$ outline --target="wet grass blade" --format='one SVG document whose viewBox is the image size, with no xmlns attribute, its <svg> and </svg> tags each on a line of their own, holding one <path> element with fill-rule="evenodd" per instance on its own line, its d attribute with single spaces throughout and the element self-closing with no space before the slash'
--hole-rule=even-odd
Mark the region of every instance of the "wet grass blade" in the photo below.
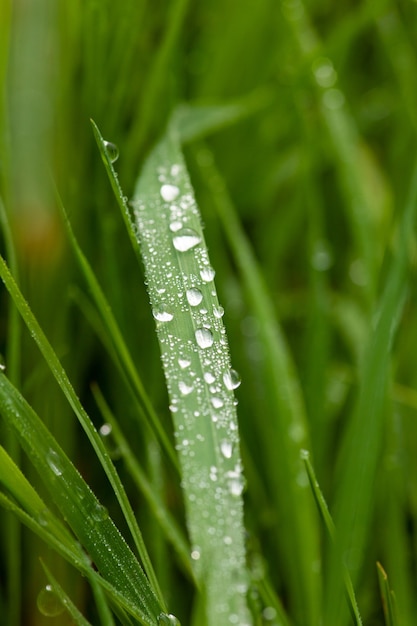
<svg viewBox="0 0 417 626">
<path fill-rule="evenodd" d="M 43 613 L 50 617 L 60 615 L 65 609 L 70 614 L 76 626 L 91 626 L 90 622 L 86 620 L 59 584 L 46 565 L 43 562 L 42 565 L 50 584 L 42 590 L 38 598 L 38 607 Z M 102 620 L 103 626 L 113 626 L 115 622 L 111 619 L 106 621 Z"/>
<path fill-rule="evenodd" d="M 118 591 L 137 607 L 137 614 L 143 624 L 155 624 L 158 616 L 163 610 L 146 577 L 139 564 L 109 517 L 107 510 L 101 505 L 45 426 L 24 399 L 3 374 L 0 374 L 0 412 L 17 434 L 21 444 L 40 476 L 56 505 L 103 576 Z"/>
<path fill-rule="evenodd" d="M 386 626 L 398 626 L 398 623 L 395 598 L 393 591 L 390 589 L 388 577 L 382 565 L 378 561 L 377 565 L 378 581 L 381 595 Z"/>
<path fill-rule="evenodd" d="M 221 318 L 224 310 L 219 305 L 213 282 L 214 272 L 210 265 L 199 215 L 179 144 L 171 135 L 167 134 L 149 156 L 136 186 L 132 203 L 134 207 L 134 228 L 124 202 L 122 208 L 131 237 L 142 252 L 153 313 L 156 323 L 169 394 L 182 472 L 182 480 L 195 572 L 205 591 L 207 623 L 211 626 L 225 626 L 233 621 L 242 625 L 250 623 L 245 598 L 247 584 L 243 540 L 243 516 L 241 496 L 243 485 L 233 388 L 239 384 L 235 372 L 231 369 L 225 333 Z M 116 196 L 123 197 L 105 151 L 103 139 L 95 126 L 96 135 Z"/>
</svg>

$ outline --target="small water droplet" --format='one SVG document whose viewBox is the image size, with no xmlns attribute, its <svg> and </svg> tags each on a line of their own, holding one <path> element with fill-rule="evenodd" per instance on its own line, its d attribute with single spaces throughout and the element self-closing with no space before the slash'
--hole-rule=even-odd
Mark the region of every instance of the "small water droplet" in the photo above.
<svg viewBox="0 0 417 626">
<path fill-rule="evenodd" d="M 210 282 L 214 279 L 215 275 L 215 271 L 210 267 L 203 268 L 200 272 L 201 279 L 205 282 Z"/>
<path fill-rule="evenodd" d="M 178 361 L 178 363 L 181 369 L 185 369 L 189 367 L 191 364 L 191 360 L 189 359 L 179 358 Z"/>
<path fill-rule="evenodd" d="M 196 306 L 200 304 L 203 298 L 203 294 L 202 293 L 199 289 L 195 288 L 191 288 L 186 291 L 186 295 L 188 303 L 192 306 Z"/>
<path fill-rule="evenodd" d="M 185 382 L 184 381 L 180 381 L 178 384 L 179 389 L 181 393 L 181 394 L 185 396 L 190 394 L 193 390 L 194 389 L 193 385 L 189 385 Z"/>
<path fill-rule="evenodd" d="M 173 238 L 173 244 L 176 250 L 181 252 L 185 252 L 195 247 L 201 242 L 201 238 L 196 231 L 190 228 L 183 228 L 177 232 Z"/>
<path fill-rule="evenodd" d="M 333 87 L 337 80 L 337 74 L 331 61 L 331 60 L 325 57 L 320 57 L 313 62 L 312 70 L 316 80 L 317 84 L 324 88 Z"/>
<path fill-rule="evenodd" d="M 181 626 L 180 621 L 172 614 L 161 613 L 158 617 L 158 624 L 162 626 Z"/>
<path fill-rule="evenodd" d="M 219 319 L 223 317 L 224 313 L 224 309 L 223 307 L 219 305 L 220 306 L 214 306 L 213 309 L 213 315 L 217 318 Z"/>
<path fill-rule="evenodd" d="M 113 142 L 104 141 L 104 145 L 108 156 L 111 163 L 112 163 L 116 162 L 119 157 L 119 150 L 116 144 L 112 143 Z"/>
<path fill-rule="evenodd" d="M 3 355 L 0 354 L 0 371 L 5 371 L 6 369 L 5 361 Z"/>
<path fill-rule="evenodd" d="M 108 510 L 101 503 L 97 502 L 96 502 L 91 512 L 91 516 L 93 520 L 97 522 L 101 522 L 105 521 L 108 517 Z"/>
<path fill-rule="evenodd" d="M 224 383 L 227 389 L 231 391 L 239 387 L 241 383 L 241 379 L 240 376 L 236 370 L 232 369 L 231 369 L 224 373 L 223 378 Z"/>
<path fill-rule="evenodd" d="M 208 372 L 204 373 L 204 379 L 207 384 L 211 384 L 215 382 L 215 377 L 211 372 Z"/>
<path fill-rule="evenodd" d="M 245 485 L 245 481 L 243 476 L 240 470 L 238 471 L 231 471 L 226 474 L 228 481 L 228 485 L 230 494 L 234 496 L 240 496 L 244 489 Z"/>
<path fill-rule="evenodd" d="M 182 222 L 177 220 L 175 220 L 170 223 L 169 227 L 172 233 L 173 232 L 178 232 L 183 226 Z"/>
<path fill-rule="evenodd" d="M 107 449 L 110 456 L 113 460 L 120 458 L 120 450 L 115 441 L 113 433 L 111 424 L 105 423 L 99 428 L 99 433 Z"/>
<path fill-rule="evenodd" d="M 164 306 L 161 306 L 153 308 L 152 313 L 155 319 L 160 322 L 167 322 L 171 321 L 174 317 L 172 313 L 168 312 Z"/>
<path fill-rule="evenodd" d="M 37 599 L 37 605 L 40 612 L 44 615 L 49 617 L 53 617 L 58 616 L 64 612 L 65 608 L 62 602 L 53 589 L 51 585 L 47 584 L 39 593 Z"/>
<path fill-rule="evenodd" d="M 161 186 L 160 193 L 161 197 L 167 202 L 170 202 L 174 200 L 178 197 L 180 193 L 180 189 L 175 185 L 169 184 L 165 184 Z"/>
<path fill-rule="evenodd" d="M 219 409 L 217 408 L 222 408 L 224 403 L 223 402 L 221 398 L 215 396 L 211 398 L 211 403 L 214 408 Z"/>
<path fill-rule="evenodd" d="M 233 447 L 231 442 L 227 440 L 223 440 L 220 444 L 220 449 L 222 454 L 226 459 L 230 459 L 232 457 Z"/>
<path fill-rule="evenodd" d="M 262 615 L 265 621 L 274 621 L 277 615 L 277 612 L 275 608 L 271 606 L 270 606 L 263 608 Z"/>
<path fill-rule="evenodd" d="M 61 463 L 60 458 L 57 452 L 51 448 L 48 452 L 47 455 L 46 459 L 48 464 L 50 468 L 56 476 L 60 476 L 63 474 L 63 470 L 61 466 Z"/>
<path fill-rule="evenodd" d="M 195 336 L 198 346 L 203 349 L 210 348 L 213 344 L 214 340 L 212 332 L 206 328 L 200 328 L 195 331 Z"/>
<path fill-rule="evenodd" d="M 310 455 L 309 456 L 309 451 L 305 449 L 301 449 L 300 452 L 300 458 L 303 460 L 308 460 Z"/>
<path fill-rule="evenodd" d="M 196 548 L 194 548 L 191 553 L 191 558 L 194 560 L 199 560 L 201 556 L 200 550 Z"/>
</svg>

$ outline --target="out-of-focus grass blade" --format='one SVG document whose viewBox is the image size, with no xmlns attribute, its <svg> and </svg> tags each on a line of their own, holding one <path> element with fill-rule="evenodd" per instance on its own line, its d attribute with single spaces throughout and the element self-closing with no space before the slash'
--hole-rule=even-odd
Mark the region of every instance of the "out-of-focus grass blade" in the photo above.
<svg viewBox="0 0 417 626">
<path fill-rule="evenodd" d="M 126 221 L 132 235 L 138 239 L 143 256 L 153 312 L 156 322 L 175 426 L 177 446 L 179 451 L 188 524 L 193 546 L 191 554 L 199 581 L 204 585 L 207 622 L 210 626 L 225 626 L 231 623 L 249 624 L 249 617 L 245 599 L 247 584 L 243 538 L 244 530 L 241 492 L 243 485 L 233 390 L 238 384 L 235 372 L 231 370 L 224 328 L 221 319 L 223 311 L 218 302 L 213 282 L 214 271 L 210 266 L 199 215 L 179 145 L 171 135 L 167 134 L 149 156 L 136 187 L 133 200 L 135 219 L 134 230 L 129 217 Z M 107 159 L 103 157 L 117 195 L 123 198 Z M 95 127 L 101 151 L 105 151 L 103 140 Z"/>
<path fill-rule="evenodd" d="M 395 251 L 382 296 L 374 314 L 374 325 L 364 352 L 362 372 L 360 377 L 361 383 L 356 409 L 346 439 L 345 449 L 342 454 L 343 464 L 335 500 L 334 516 L 337 533 L 336 541 L 338 548 L 330 559 L 326 616 L 325 623 L 334 623 L 340 619 L 342 599 L 341 580 L 337 573 L 340 569 L 338 552 L 349 559 L 352 578 L 361 566 L 371 517 L 374 487 L 377 473 L 377 467 L 385 425 L 384 414 L 384 403 L 390 360 L 390 351 L 400 318 L 408 284 L 407 277 L 409 246 L 414 229 L 417 207 L 417 166 L 412 173 L 409 193 L 399 227 L 399 234 L 395 244 Z"/>
<path fill-rule="evenodd" d="M 137 616 L 143 624 L 155 624 L 158 616 L 163 610 L 139 564 L 109 517 L 106 509 L 101 505 L 45 426 L 19 393 L 11 384 L 4 374 L 0 374 L 0 410 L 5 420 L 11 425 L 58 508 L 69 524 L 81 543 L 87 550 L 100 573 L 108 581 L 137 608 Z"/>
<path fill-rule="evenodd" d="M 124 515 L 143 563 L 145 571 L 159 600 L 160 605 L 164 607 L 164 601 L 137 523 L 123 486 L 103 442 L 79 400 L 62 365 L 14 280 L 3 258 L 0 256 L 0 275 L 23 319 L 31 333 L 52 372 L 85 431 L 110 482 Z"/>
<path fill-rule="evenodd" d="M 301 450 L 301 457 L 305 463 L 309 480 L 317 505 L 332 541 L 335 541 L 335 527 L 326 502 L 319 485 L 310 458 L 308 450 Z M 343 569 L 343 573 L 346 591 L 348 598 L 351 612 L 356 625 L 357 626 L 362 626 L 362 620 L 359 611 L 352 582 L 348 571 L 341 558 L 340 559 L 340 568 Z"/>
<path fill-rule="evenodd" d="M 213 155 L 203 144 L 195 151 L 196 161 L 200 166 L 215 208 L 219 216 L 242 279 L 253 314 L 259 322 L 259 334 L 265 361 L 264 385 L 270 397 L 271 419 L 267 428 L 261 429 L 263 452 L 269 460 L 270 470 L 270 493 L 278 510 L 286 510 L 281 523 L 285 524 L 283 548 L 288 574 L 288 584 L 295 612 L 299 615 L 300 623 L 315 623 L 318 618 L 321 593 L 317 565 L 320 561 L 319 549 L 318 520 L 312 497 L 307 488 L 308 484 L 304 466 L 300 458 L 300 449 L 308 446 L 308 435 L 301 391 L 292 360 L 286 345 L 260 270 L 248 240 L 238 219 L 224 183 L 214 163 Z"/>
<path fill-rule="evenodd" d="M 377 567 L 378 579 L 382 601 L 386 626 L 399 626 L 399 622 L 397 618 L 397 610 L 395 596 L 392 590 L 390 589 L 388 577 L 384 569 L 381 564 L 377 562 Z"/>
</svg>

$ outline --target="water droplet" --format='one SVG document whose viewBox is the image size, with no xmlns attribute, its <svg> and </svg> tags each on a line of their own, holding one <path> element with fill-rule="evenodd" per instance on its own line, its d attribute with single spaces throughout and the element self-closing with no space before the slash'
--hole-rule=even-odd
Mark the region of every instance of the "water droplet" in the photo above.
<svg viewBox="0 0 417 626">
<path fill-rule="evenodd" d="M 271 606 L 270 606 L 263 608 L 262 615 L 265 621 L 274 621 L 277 615 L 277 612 L 275 608 Z"/>
<path fill-rule="evenodd" d="M 47 584 L 39 593 L 37 599 L 37 605 L 40 612 L 44 615 L 49 617 L 53 617 L 58 616 L 64 612 L 65 608 L 62 602 L 53 589 L 51 585 Z"/>
<path fill-rule="evenodd" d="M 201 238 L 196 231 L 190 228 L 183 228 L 177 232 L 173 238 L 173 244 L 176 250 L 183 252 L 190 250 L 196 246 L 201 242 Z"/>
<path fill-rule="evenodd" d="M 326 242 L 324 241 L 317 241 L 314 247 L 314 250 L 311 259 L 311 263 L 312 267 L 318 271 L 324 271 L 328 270 L 331 266 L 333 261 L 331 252 Z"/>
<path fill-rule="evenodd" d="M 233 447 L 231 442 L 227 440 L 223 440 L 220 444 L 220 449 L 222 454 L 226 459 L 230 459 L 232 455 Z"/>
<path fill-rule="evenodd" d="M 164 306 L 161 306 L 153 308 L 152 313 L 155 319 L 160 322 L 167 322 L 171 321 L 174 317 L 172 313 L 168 312 Z"/>
<path fill-rule="evenodd" d="M 241 383 L 241 379 L 240 376 L 236 370 L 232 369 L 230 369 L 230 370 L 224 373 L 223 378 L 224 383 L 227 389 L 231 391 L 239 387 Z"/>
<path fill-rule="evenodd" d="M 228 481 L 228 485 L 230 494 L 234 496 L 240 496 L 243 491 L 245 486 L 245 482 L 244 478 L 242 474 L 239 469 L 239 471 L 231 471 L 226 474 Z"/>
<path fill-rule="evenodd" d="M 3 355 L 0 354 L 0 371 L 5 371 L 6 369 L 5 361 Z"/>
<path fill-rule="evenodd" d="M 106 437 L 110 436 L 111 432 L 112 432 L 112 428 L 111 424 L 105 423 L 100 427 L 99 432 L 102 437 Z"/>
<path fill-rule="evenodd" d="M 178 232 L 183 226 L 182 222 L 177 220 L 175 220 L 170 223 L 169 227 L 172 233 L 173 232 Z"/>
<path fill-rule="evenodd" d="M 205 282 L 210 282 L 214 279 L 215 275 L 215 271 L 211 268 L 207 267 L 203 269 L 200 272 L 201 279 Z"/>
<path fill-rule="evenodd" d="M 172 614 L 161 613 L 158 617 L 158 624 L 162 626 L 181 626 L 180 621 Z"/>
<path fill-rule="evenodd" d="M 200 550 L 196 548 L 194 548 L 191 553 L 191 558 L 194 560 L 199 560 L 201 556 Z"/>
<path fill-rule="evenodd" d="M 214 383 L 215 379 L 215 377 L 211 372 L 207 372 L 205 373 L 204 374 L 204 379 L 207 384 L 211 384 Z"/>
<path fill-rule="evenodd" d="M 119 150 L 116 144 L 112 143 L 113 142 L 104 141 L 104 145 L 108 156 L 111 163 L 112 163 L 116 162 L 119 157 Z"/>
<path fill-rule="evenodd" d="M 98 502 L 96 502 L 91 512 L 91 517 L 93 520 L 97 522 L 101 522 L 105 521 L 108 517 L 108 510 L 103 505 Z"/>
<path fill-rule="evenodd" d="M 192 306 L 196 306 L 200 304 L 203 298 L 203 295 L 200 290 L 195 288 L 192 288 L 187 290 L 186 295 L 188 303 Z"/>
<path fill-rule="evenodd" d="M 178 384 L 179 389 L 181 393 L 181 394 L 185 396 L 190 394 L 193 390 L 194 389 L 193 385 L 189 385 L 183 381 L 180 381 Z"/>
<path fill-rule="evenodd" d="M 191 360 L 189 359 L 179 358 L 178 361 L 178 363 L 181 369 L 185 369 L 189 367 L 191 364 Z"/>
<path fill-rule="evenodd" d="M 214 340 L 212 332 L 206 328 L 200 328 L 195 331 L 195 336 L 198 346 L 203 349 L 210 348 L 213 344 Z"/>
<path fill-rule="evenodd" d="M 318 85 L 324 88 L 333 87 L 337 80 L 337 74 L 331 61 L 331 60 L 325 57 L 320 57 L 313 62 L 312 70 L 316 81 Z"/>
<path fill-rule="evenodd" d="M 224 309 L 223 307 L 219 305 L 220 306 L 214 306 L 213 309 L 213 315 L 217 318 L 219 319 L 223 317 L 224 313 Z"/>
<path fill-rule="evenodd" d="M 300 458 L 303 460 L 308 460 L 310 455 L 308 450 L 304 449 L 301 449 L 300 452 Z"/>
<path fill-rule="evenodd" d="M 61 463 L 60 458 L 57 452 L 51 448 L 48 452 L 47 455 L 46 459 L 48 464 L 50 468 L 56 476 L 60 476 L 63 474 L 63 470 L 61 466 Z"/>
<path fill-rule="evenodd" d="M 179 196 L 180 192 L 179 188 L 175 185 L 169 184 L 165 184 L 161 186 L 160 193 L 161 197 L 167 202 L 170 202 L 174 200 Z"/>
<path fill-rule="evenodd" d="M 115 460 L 119 458 L 121 453 L 119 448 L 115 442 L 111 424 L 105 423 L 99 428 L 99 433 L 106 447 L 111 458 Z"/>
<path fill-rule="evenodd" d="M 211 398 L 211 403 L 213 407 L 217 409 L 223 407 L 224 404 L 221 398 L 215 396 Z"/>
</svg>

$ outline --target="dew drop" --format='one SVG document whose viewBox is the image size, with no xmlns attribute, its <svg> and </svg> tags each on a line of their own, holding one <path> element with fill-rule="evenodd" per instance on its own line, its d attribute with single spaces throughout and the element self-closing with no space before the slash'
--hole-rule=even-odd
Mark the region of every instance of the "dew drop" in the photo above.
<svg viewBox="0 0 417 626">
<path fill-rule="evenodd" d="M 210 282 L 214 279 L 215 275 L 215 271 L 212 268 L 208 267 L 203 269 L 200 272 L 201 279 L 205 282 Z"/>
<path fill-rule="evenodd" d="M 213 344 L 214 340 L 212 332 L 206 328 L 200 328 L 195 331 L 195 336 L 198 346 L 203 349 L 210 348 Z"/>
<path fill-rule="evenodd" d="M 53 617 L 58 616 L 64 612 L 65 608 L 62 602 L 53 589 L 51 585 L 47 584 L 39 593 L 37 599 L 37 605 L 40 612 L 44 615 L 49 617 Z"/>
<path fill-rule="evenodd" d="M 204 379 L 207 384 L 211 384 L 215 382 L 215 377 L 211 372 L 208 372 L 204 373 Z"/>
<path fill-rule="evenodd" d="M 108 156 L 111 163 L 112 163 L 116 162 L 119 157 L 119 150 L 116 144 L 112 143 L 113 142 L 104 141 L 104 145 Z"/>
<path fill-rule="evenodd" d="M 215 396 L 211 398 L 211 403 L 213 407 L 217 409 L 222 408 L 224 403 L 223 402 L 221 398 Z"/>
<path fill-rule="evenodd" d="M 230 369 L 230 370 L 224 373 L 223 378 L 224 383 L 227 389 L 231 391 L 239 387 L 241 383 L 241 381 L 240 376 L 236 370 L 232 369 Z"/>
<path fill-rule="evenodd" d="M 194 389 L 193 385 L 189 385 L 183 381 L 180 381 L 178 384 L 179 389 L 182 395 L 185 396 L 190 394 L 193 390 Z"/>
<path fill-rule="evenodd" d="M 182 222 L 177 220 L 175 220 L 170 223 L 169 227 L 172 233 L 173 232 L 178 232 L 183 226 Z"/>
<path fill-rule="evenodd" d="M 60 458 L 57 452 L 51 448 L 48 452 L 47 455 L 46 459 L 48 464 L 50 468 L 56 476 L 60 476 L 63 474 L 63 470 L 61 466 L 61 463 Z"/>
<path fill-rule="evenodd" d="M 309 451 L 306 449 L 301 449 L 300 452 L 300 458 L 303 460 L 308 460 L 310 455 L 309 456 Z"/>
<path fill-rule="evenodd" d="M 186 296 L 188 303 L 192 306 L 196 306 L 200 304 L 203 298 L 203 295 L 200 290 L 195 288 L 191 288 L 186 291 Z"/>
<path fill-rule="evenodd" d="M 3 355 L 0 354 L 0 371 L 5 371 L 6 369 L 6 367 Z"/>
<path fill-rule="evenodd" d="M 240 471 L 231 471 L 226 474 L 228 481 L 228 485 L 230 494 L 234 496 L 240 496 L 244 489 L 245 485 L 245 481 Z"/>
<path fill-rule="evenodd" d="M 214 306 L 213 309 L 213 315 L 217 318 L 219 319 L 223 317 L 224 313 L 224 308 L 221 306 Z"/>
<path fill-rule="evenodd" d="M 201 242 L 201 238 L 196 231 L 190 228 L 182 228 L 174 235 L 173 240 L 173 244 L 176 250 L 183 252 L 187 251 L 195 247 Z"/>
<path fill-rule="evenodd" d="M 233 447 L 231 442 L 227 440 L 223 440 L 220 444 L 220 449 L 222 454 L 226 459 L 230 459 L 232 455 Z"/>
<path fill-rule="evenodd" d="M 175 185 L 169 184 L 165 184 L 161 186 L 160 193 L 161 197 L 167 202 L 170 202 L 174 200 L 179 196 L 180 192 L 179 188 Z"/>
<path fill-rule="evenodd" d="M 160 322 L 168 322 L 172 320 L 174 316 L 173 315 L 173 314 L 167 311 L 164 306 L 161 306 L 153 308 L 152 313 L 155 319 Z"/>
<path fill-rule="evenodd" d="M 178 363 L 181 369 L 185 369 L 189 367 L 191 364 L 191 360 L 182 358 L 178 358 Z"/>
<path fill-rule="evenodd" d="M 101 522 L 105 521 L 108 517 L 108 510 L 103 505 L 98 502 L 96 502 L 91 512 L 91 516 L 93 520 L 97 522 Z"/>
<path fill-rule="evenodd" d="M 162 626 L 181 626 L 179 620 L 172 614 L 161 613 L 158 617 L 158 624 Z"/>
<path fill-rule="evenodd" d="M 194 548 L 191 553 L 191 558 L 194 560 L 199 560 L 201 556 L 200 550 L 196 548 Z"/>
</svg>

